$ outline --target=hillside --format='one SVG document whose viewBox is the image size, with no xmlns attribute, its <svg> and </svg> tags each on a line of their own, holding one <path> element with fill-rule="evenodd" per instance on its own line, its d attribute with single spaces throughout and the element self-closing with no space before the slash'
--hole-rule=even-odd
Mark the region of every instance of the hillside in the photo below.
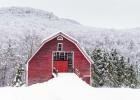
<svg viewBox="0 0 140 100">
<path fill-rule="evenodd" d="M 121 88 L 122 89 L 106 88 L 95 88 L 91 87 L 79 78 L 75 74 L 69 73 L 62 73 L 64 74 L 59 74 L 58 77 L 55 78 L 50 80 L 50 81 L 43 83 L 39 83 L 28 87 L 12 88 L 8 87 L 4 88 L 0 88 L 0 96 L 1 100 L 26 100 L 30 99 L 35 100 L 92 100 L 96 99 L 101 100 L 117 100 L 121 99 L 128 100 L 136 99 L 140 98 L 140 90 L 127 89 Z"/>
</svg>

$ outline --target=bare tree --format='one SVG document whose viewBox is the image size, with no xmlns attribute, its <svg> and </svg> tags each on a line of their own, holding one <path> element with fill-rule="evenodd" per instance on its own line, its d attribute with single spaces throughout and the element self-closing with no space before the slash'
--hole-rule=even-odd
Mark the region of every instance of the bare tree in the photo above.
<svg viewBox="0 0 140 100">
<path fill-rule="evenodd" d="M 35 51 L 39 46 L 41 42 L 42 39 L 40 35 L 36 34 L 25 34 L 20 40 L 19 46 L 20 50 L 19 49 L 20 53 L 20 54 L 22 57 L 23 62 L 26 63 L 31 56 L 32 56 Z"/>
</svg>

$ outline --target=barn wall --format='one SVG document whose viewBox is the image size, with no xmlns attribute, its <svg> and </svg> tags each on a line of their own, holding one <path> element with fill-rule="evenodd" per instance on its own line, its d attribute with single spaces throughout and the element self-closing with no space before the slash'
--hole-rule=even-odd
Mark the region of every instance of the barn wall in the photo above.
<svg viewBox="0 0 140 100">
<path fill-rule="evenodd" d="M 63 47 L 64 51 L 73 51 L 74 53 L 74 64 L 75 68 L 74 69 L 79 72 L 78 73 L 78 75 L 76 71 L 76 73 L 77 75 L 82 78 L 85 75 L 90 75 L 90 64 L 84 56 L 79 50 L 76 46 L 76 45 L 71 42 L 68 40 L 64 38 L 63 37 L 63 41 L 61 40 L 57 40 L 57 38 L 55 38 L 50 41 L 44 44 L 43 46 L 29 62 L 28 73 L 28 84 L 30 85 L 35 83 L 42 82 L 49 80 L 51 77 L 52 79 L 52 52 L 57 50 L 57 43 L 63 43 Z M 89 77 L 87 78 L 83 78 L 83 80 L 88 80 Z M 88 81 L 86 82 L 89 83 Z"/>
</svg>

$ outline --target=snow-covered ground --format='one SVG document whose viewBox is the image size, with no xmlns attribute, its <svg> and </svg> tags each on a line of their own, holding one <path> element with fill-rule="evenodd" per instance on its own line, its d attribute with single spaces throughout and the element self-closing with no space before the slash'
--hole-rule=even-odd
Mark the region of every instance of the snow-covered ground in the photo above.
<svg viewBox="0 0 140 100">
<path fill-rule="evenodd" d="M 17 87 L 11 88 L 13 87 L 0 88 L 0 100 L 139 100 L 140 98 L 140 89 L 136 89 L 118 88 L 94 88 L 90 86 L 83 81 L 77 76 L 75 74 L 69 73 L 61 73 L 55 78 L 50 80 L 50 81 L 43 83 L 36 84 L 28 87 L 24 87 L 16 88 Z"/>
</svg>

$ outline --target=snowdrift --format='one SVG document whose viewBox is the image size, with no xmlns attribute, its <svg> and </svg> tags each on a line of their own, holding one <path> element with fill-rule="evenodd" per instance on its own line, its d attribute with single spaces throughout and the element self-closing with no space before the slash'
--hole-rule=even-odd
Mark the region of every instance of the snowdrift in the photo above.
<svg viewBox="0 0 140 100">
<path fill-rule="evenodd" d="M 123 100 L 133 100 L 131 99 L 138 100 L 140 97 L 140 90 L 136 89 L 118 88 L 115 89 L 111 88 L 94 88 L 90 86 L 83 81 L 77 76 L 73 73 L 61 73 L 63 74 L 59 74 L 58 77 L 55 78 L 50 80 L 50 81 L 43 83 L 36 84 L 28 87 L 24 87 L 16 88 L 17 87 L 11 88 L 13 87 L 0 88 L 0 100 L 39 100 Z"/>
</svg>

